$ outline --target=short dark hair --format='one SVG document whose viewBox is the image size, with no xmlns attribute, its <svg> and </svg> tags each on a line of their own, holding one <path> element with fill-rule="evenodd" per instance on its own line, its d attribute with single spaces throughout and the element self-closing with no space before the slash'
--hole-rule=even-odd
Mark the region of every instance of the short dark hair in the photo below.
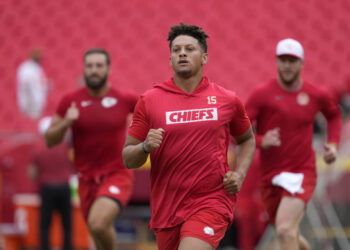
<svg viewBox="0 0 350 250">
<path fill-rule="evenodd" d="M 94 48 L 87 50 L 84 55 L 84 63 L 86 58 L 86 57 L 91 54 L 99 53 L 100 54 L 104 54 L 106 57 L 107 64 L 109 67 L 110 63 L 110 56 L 108 52 L 104 49 L 100 48 Z"/>
<path fill-rule="evenodd" d="M 193 37 L 198 40 L 199 44 L 205 53 L 207 52 L 207 44 L 206 39 L 210 37 L 202 30 L 202 27 L 194 26 L 196 25 L 187 25 L 181 22 L 180 25 L 173 25 L 170 30 L 168 34 L 168 39 L 169 43 L 170 41 L 169 46 L 171 50 L 173 40 L 178 36 L 181 35 L 187 35 Z"/>
</svg>

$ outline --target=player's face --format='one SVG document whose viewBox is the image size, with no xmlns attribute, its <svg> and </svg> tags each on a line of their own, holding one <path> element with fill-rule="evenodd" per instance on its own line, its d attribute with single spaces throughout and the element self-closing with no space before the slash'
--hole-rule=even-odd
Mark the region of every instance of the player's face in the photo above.
<svg viewBox="0 0 350 250">
<path fill-rule="evenodd" d="M 84 75 L 87 86 L 92 89 L 96 89 L 96 90 L 101 88 L 106 84 L 109 72 L 109 66 L 107 63 L 107 59 L 105 55 L 101 53 L 94 53 L 86 56 L 85 58 L 84 71 Z"/>
<path fill-rule="evenodd" d="M 299 77 L 300 76 L 300 72 L 303 66 L 303 60 L 293 56 L 287 55 L 277 56 L 277 67 L 280 78 L 285 84 L 290 85 L 294 83 Z"/>
<path fill-rule="evenodd" d="M 204 53 L 198 42 L 198 40 L 193 37 L 186 35 L 179 35 L 173 40 L 171 48 L 170 64 L 176 74 L 187 77 L 194 75 L 206 64 L 208 57 L 207 53 Z"/>
</svg>

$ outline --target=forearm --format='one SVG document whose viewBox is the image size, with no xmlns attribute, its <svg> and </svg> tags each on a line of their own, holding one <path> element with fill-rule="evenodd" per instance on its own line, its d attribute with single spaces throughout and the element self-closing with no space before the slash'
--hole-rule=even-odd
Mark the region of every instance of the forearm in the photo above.
<svg viewBox="0 0 350 250">
<path fill-rule="evenodd" d="M 139 143 L 134 145 L 129 145 L 125 146 L 122 153 L 123 157 L 123 161 L 125 166 L 130 169 L 133 169 L 141 167 L 146 161 L 148 157 L 148 153 L 146 153 L 143 151 L 142 144 L 144 142 Z"/>
<path fill-rule="evenodd" d="M 64 119 L 59 122 L 60 123 L 54 124 L 55 125 L 49 127 L 45 134 L 45 140 L 48 147 L 52 147 L 60 143 L 63 139 L 67 130 L 71 125 L 71 122 L 68 121 Z"/>
<path fill-rule="evenodd" d="M 253 160 L 256 146 L 255 139 L 254 135 L 247 140 L 238 145 L 237 150 L 237 158 L 236 167 L 234 171 L 239 173 L 243 176 L 245 177 L 251 164 Z"/>
<path fill-rule="evenodd" d="M 330 143 L 334 144 L 338 146 L 339 145 L 341 130 L 342 121 L 341 120 L 341 115 L 339 114 L 332 117 L 333 118 L 328 118 L 327 121 L 327 127 L 328 143 Z"/>
</svg>

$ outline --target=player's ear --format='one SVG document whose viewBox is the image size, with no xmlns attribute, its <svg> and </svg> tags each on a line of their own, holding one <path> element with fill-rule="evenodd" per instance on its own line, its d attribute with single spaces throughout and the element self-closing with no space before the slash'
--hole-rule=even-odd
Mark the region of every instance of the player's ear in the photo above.
<svg viewBox="0 0 350 250">
<path fill-rule="evenodd" d="M 202 66 L 206 64 L 207 64 L 208 60 L 208 53 L 203 53 L 201 62 Z"/>
</svg>

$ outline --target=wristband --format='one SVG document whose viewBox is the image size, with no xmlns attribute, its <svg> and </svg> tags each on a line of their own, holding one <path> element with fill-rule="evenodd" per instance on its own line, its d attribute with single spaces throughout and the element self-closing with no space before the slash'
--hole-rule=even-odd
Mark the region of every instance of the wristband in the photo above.
<svg viewBox="0 0 350 250">
<path fill-rule="evenodd" d="M 148 154 L 151 152 L 148 152 L 145 148 L 146 141 L 145 140 L 142 144 L 142 149 L 144 153 Z"/>
</svg>

